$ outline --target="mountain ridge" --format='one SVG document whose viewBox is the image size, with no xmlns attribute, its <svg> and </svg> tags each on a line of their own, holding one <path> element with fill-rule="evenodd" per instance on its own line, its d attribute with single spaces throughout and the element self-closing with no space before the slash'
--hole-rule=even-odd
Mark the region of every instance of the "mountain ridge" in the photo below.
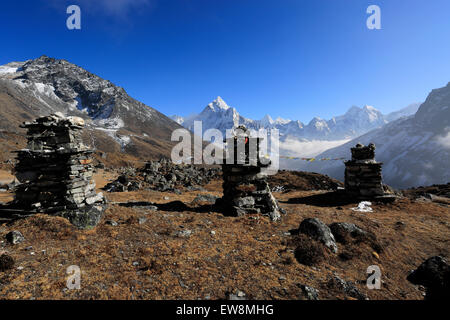
<svg viewBox="0 0 450 320">
<path fill-rule="evenodd" d="M 235 108 L 229 106 L 219 95 L 214 101 L 210 103 L 199 113 L 185 118 L 178 115 L 171 116 L 171 118 L 190 130 L 193 130 L 193 121 L 203 121 L 203 130 L 211 128 L 219 129 L 225 136 L 226 130 L 241 124 L 246 125 L 248 128 L 257 130 L 261 128 L 270 129 L 275 128 L 279 130 L 282 140 L 289 138 L 313 140 L 337 140 L 350 139 L 356 137 L 374 129 L 381 127 L 387 123 L 403 116 L 411 115 L 416 111 L 413 107 L 401 109 L 396 113 L 391 113 L 385 116 L 378 110 L 371 106 L 363 106 L 362 108 L 355 106 L 350 107 L 345 114 L 333 117 L 329 120 L 325 120 L 315 116 L 307 125 L 298 120 L 283 119 L 279 117 L 275 120 L 267 114 L 260 120 L 253 120 L 242 116 Z M 387 120 L 388 115 L 390 120 Z"/>
</svg>

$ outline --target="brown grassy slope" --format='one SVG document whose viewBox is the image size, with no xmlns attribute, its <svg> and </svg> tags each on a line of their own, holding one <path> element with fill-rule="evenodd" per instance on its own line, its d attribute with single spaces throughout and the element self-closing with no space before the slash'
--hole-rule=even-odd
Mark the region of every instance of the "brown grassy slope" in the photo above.
<svg viewBox="0 0 450 320">
<path fill-rule="evenodd" d="M 422 292 L 405 280 L 409 270 L 416 268 L 425 258 L 438 254 L 449 257 L 449 207 L 403 199 L 393 204 L 373 204 L 374 213 L 361 213 L 350 210 L 356 203 L 343 203 L 319 191 L 293 191 L 275 195 L 287 212 L 280 223 L 272 223 L 267 218 L 254 215 L 239 218 L 227 217 L 205 204 L 190 204 L 198 192 L 185 192 L 181 195 L 148 191 L 107 194 L 108 199 L 115 202 L 134 201 L 149 201 L 157 203 L 159 210 L 154 211 L 111 204 L 99 226 L 90 231 L 77 231 L 63 219 L 41 215 L 0 227 L 0 238 L 12 230 L 20 230 L 27 240 L 16 246 L 1 244 L 16 259 L 16 268 L 0 274 L 0 297 L 7 299 L 101 299 L 185 299 L 224 298 L 228 292 L 238 289 L 244 291 L 253 299 L 297 299 L 300 295 L 299 283 L 317 288 L 321 299 L 346 299 L 346 295 L 327 286 L 328 278 L 334 273 L 347 280 L 362 281 L 355 286 L 371 299 L 422 299 Z M 345 246 L 338 243 L 340 251 L 352 251 L 354 258 L 344 261 L 332 253 L 316 266 L 308 267 L 298 263 L 288 245 L 290 239 L 289 230 L 296 229 L 301 221 L 308 217 L 316 217 L 327 223 L 341 221 L 352 222 L 374 233 L 385 249 L 378 256 L 366 245 Z M 376 264 L 381 267 L 383 284 L 381 290 L 368 290 L 364 283 L 367 266 Z M 77 264 L 82 270 L 81 290 L 66 290 L 66 267 Z M 221 195 L 221 181 L 215 181 L 206 187 L 211 194 Z M 96 178 L 99 188 L 112 177 L 100 173 Z M 192 230 L 191 237 L 176 236 L 180 230 Z M 105 221 L 113 219 L 120 224 L 115 227 L 106 225 Z"/>
</svg>

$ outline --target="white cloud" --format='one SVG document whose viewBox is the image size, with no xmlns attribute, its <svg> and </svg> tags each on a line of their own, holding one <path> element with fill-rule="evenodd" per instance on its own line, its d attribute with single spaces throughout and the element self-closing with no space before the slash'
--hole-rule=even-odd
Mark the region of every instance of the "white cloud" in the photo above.
<svg viewBox="0 0 450 320">
<path fill-rule="evenodd" d="M 326 141 L 322 140 L 308 141 L 301 141 L 293 139 L 288 139 L 285 141 L 280 143 L 280 154 L 288 156 L 305 157 L 314 157 L 323 152 L 331 148 L 333 148 L 343 144 L 349 141 L 348 139 L 344 140 Z"/>
<path fill-rule="evenodd" d="M 447 128 L 447 133 L 441 136 L 438 136 L 437 135 L 436 140 L 438 144 L 446 149 L 450 149 L 450 128 Z"/>
</svg>

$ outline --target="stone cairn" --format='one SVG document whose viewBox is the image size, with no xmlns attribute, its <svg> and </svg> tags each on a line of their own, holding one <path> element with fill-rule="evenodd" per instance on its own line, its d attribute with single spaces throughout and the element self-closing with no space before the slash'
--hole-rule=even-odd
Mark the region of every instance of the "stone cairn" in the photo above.
<svg viewBox="0 0 450 320">
<path fill-rule="evenodd" d="M 251 213 L 260 213 L 264 215 L 268 215 L 272 221 L 280 220 L 282 210 L 273 196 L 267 181 L 267 176 L 262 170 L 270 165 L 269 159 L 264 165 L 260 160 L 259 153 L 259 145 L 263 138 L 252 138 L 249 132 L 243 125 L 237 128 L 238 133 L 232 138 L 227 141 L 227 146 L 230 151 L 228 160 L 222 165 L 223 175 L 223 197 L 215 203 L 224 208 L 225 212 L 232 216 L 242 216 Z M 255 150 L 250 151 L 251 146 L 256 146 Z M 244 148 L 238 148 L 240 144 Z"/>
<path fill-rule="evenodd" d="M 82 131 L 84 127 L 84 120 L 77 117 L 64 117 L 60 112 L 49 116 L 39 118 L 32 122 L 26 122 L 20 126 L 27 129 L 27 148 L 17 151 L 17 163 L 14 170 L 17 178 L 21 183 L 15 190 L 15 198 L 13 205 L 18 208 L 33 212 L 39 212 L 57 215 L 68 219 L 79 228 L 89 228 L 95 226 L 100 220 L 104 207 L 105 202 L 102 193 L 96 194 L 95 184 L 92 180 L 93 175 L 92 156 L 93 151 L 82 143 Z"/>
<path fill-rule="evenodd" d="M 362 198 L 372 198 L 382 196 L 385 194 L 382 181 L 382 163 L 375 161 L 375 145 L 372 143 L 366 146 L 358 144 L 353 148 L 351 148 L 352 160 L 346 161 L 345 164 L 345 189 L 348 194 Z"/>
</svg>

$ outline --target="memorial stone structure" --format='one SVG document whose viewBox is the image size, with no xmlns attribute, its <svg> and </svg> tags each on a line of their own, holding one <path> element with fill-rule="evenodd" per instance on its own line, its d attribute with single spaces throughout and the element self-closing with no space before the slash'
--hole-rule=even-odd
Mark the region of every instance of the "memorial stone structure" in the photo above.
<svg viewBox="0 0 450 320">
<path fill-rule="evenodd" d="M 105 201 L 102 194 L 95 191 L 95 183 L 92 179 L 93 175 L 92 155 L 93 151 L 82 143 L 82 133 L 84 126 L 84 120 L 77 117 L 64 117 L 60 112 L 49 116 L 41 117 L 31 122 L 26 122 L 20 127 L 27 128 L 27 148 L 17 151 L 17 163 L 14 170 L 17 179 L 22 183 L 16 187 L 13 206 L 32 212 L 39 212 L 61 216 L 66 218 L 79 228 L 91 228 L 98 223 L 105 208 Z"/>
<path fill-rule="evenodd" d="M 267 175 L 262 171 L 270 165 L 270 160 L 262 162 L 259 155 L 261 138 L 251 137 L 250 132 L 243 126 L 237 127 L 237 133 L 233 138 L 226 140 L 229 152 L 226 161 L 222 164 L 223 176 L 223 197 L 217 201 L 217 204 L 223 207 L 226 214 L 234 216 L 242 216 L 251 213 L 259 213 L 269 216 L 272 221 L 280 220 L 282 210 L 273 196 L 267 181 Z"/>
<path fill-rule="evenodd" d="M 382 196 L 385 194 L 382 181 L 382 163 L 375 161 L 375 145 L 371 143 L 367 146 L 358 143 L 354 148 L 351 148 L 352 159 L 345 162 L 345 189 L 348 194 L 362 198 L 373 198 Z"/>
</svg>

